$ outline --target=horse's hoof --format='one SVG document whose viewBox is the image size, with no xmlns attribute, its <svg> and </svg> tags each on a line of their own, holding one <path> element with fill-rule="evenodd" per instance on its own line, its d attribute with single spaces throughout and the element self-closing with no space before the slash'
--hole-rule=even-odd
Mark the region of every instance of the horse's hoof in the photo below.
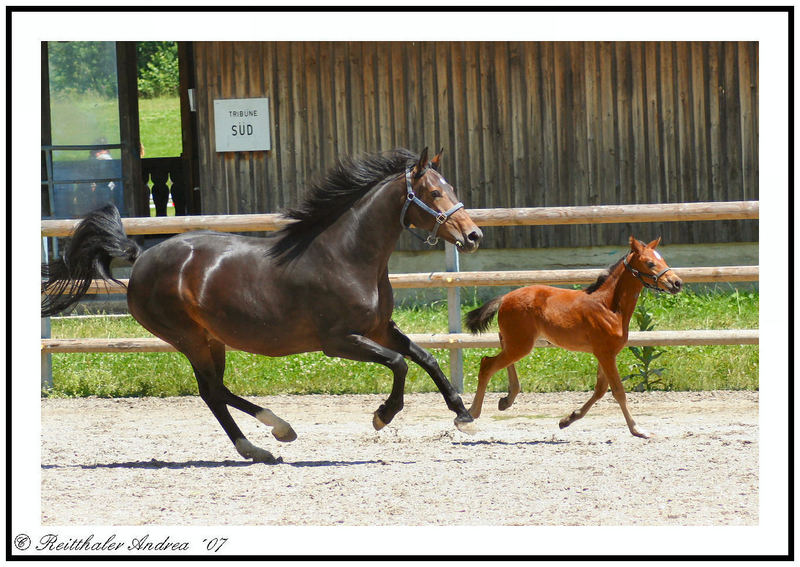
<svg viewBox="0 0 800 567">
<path fill-rule="evenodd" d="M 373 415 L 373 419 L 372 421 L 374 429 L 377 431 L 381 430 L 382 428 L 386 426 L 386 422 L 385 424 L 378 414 L 378 411 L 376 410 Z"/>
<path fill-rule="evenodd" d="M 474 435 L 478 430 L 477 426 L 474 420 L 468 421 L 459 420 L 457 417 L 454 423 L 457 429 L 462 432 L 470 435 Z"/>
<path fill-rule="evenodd" d="M 504 411 L 510 407 L 511 407 L 512 403 L 507 399 L 509 398 L 501 398 L 498 403 L 498 408 L 500 411 Z"/>
<path fill-rule="evenodd" d="M 287 428 L 279 431 L 277 427 L 272 429 L 272 433 L 276 440 L 283 442 L 290 442 L 294 441 L 297 437 L 296 433 L 291 426 L 287 426 Z"/>
<path fill-rule="evenodd" d="M 271 464 L 282 462 L 282 458 L 276 458 L 269 452 L 254 445 L 245 439 L 238 439 L 234 445 L 241 456 L 247 459 L 251 459 L 256 462 Z"/>
<path fill-rule="evenodd" d="M 649 439 L 653 437 L 655 435 L 645 430 L 635 430 L 631 432 L 634 436 L 645 439 Z"/>
<path fill-rule="evenodd" d="M 261 454 L 253 456 L 253 463 L 276 464 L 283 463 L 282 457 L 275 457 L 270 453 L 268 451 L 264 451 L 264 455 Z"/>
<path fill-rule="evenodd" d="M 559 426 L 560 430 L 565 428 L 571 424 L 571 422 L 568 417 L 564 417 L 566 418 L 562 418 L 559 422 Z"/>
</svg>

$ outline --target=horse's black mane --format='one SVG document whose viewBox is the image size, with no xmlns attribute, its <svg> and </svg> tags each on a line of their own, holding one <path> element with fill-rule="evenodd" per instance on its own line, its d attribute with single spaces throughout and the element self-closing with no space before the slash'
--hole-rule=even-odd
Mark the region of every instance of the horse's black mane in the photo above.
<svg viewBox="0 0 800 567">
<path fill-rule="evenodd" d="M 269 253 L 284 262 L 297 257 L 319 233 L 329 226 L 347 210 L 372 187 L 389 176 L 401 173 L 418 161 L 419 156 L 406 149 L 400 148 L 386 152 L 341 157 L 324 177 L 311 185 L 306 197 L 297 207 L 284 210 L 283 215 L 296 221 L 286 226 L 277 233 L 278 238 Z"/>
<path fill-rule="evenodd" d="M 614 271 L 617 267 L 623 260 L 626 257 L 624 256 L 618 260 L 604 271 L 598 278 L 595 282 L 590 285 L 583 290 L 585 293 L 590 294 L 597 290 L 608 278 Z"/>
</svg>

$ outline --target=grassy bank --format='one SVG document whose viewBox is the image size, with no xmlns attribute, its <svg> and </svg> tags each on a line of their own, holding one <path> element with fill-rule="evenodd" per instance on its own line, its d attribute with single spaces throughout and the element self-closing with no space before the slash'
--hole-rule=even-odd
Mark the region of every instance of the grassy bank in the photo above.
<svg viewBox="0 0 800 567">
<path fill-rule="evenodd" d="M 108 397 L 193 395 L 197 393 L 196 382 L 186 358 L 176 353 L 133 353 L 129 354 L 53 354 L 54 387 L 50 396 L 95 396 Z M 239 395 L 301 394 L 310 393 L 388 393 L 391 386 L 390 372 L 382 366 L 328 358 L 319 352 L 280 358 L 272 358 L 231 351 L 227 356 L 226 384 Z M 666 387 L 673 390 L 758 389 L 758 347 L 754 345 L 731 346 L 668 347 L 658 361 L 658 366 L 665 369 L 662 379 Z M 687 292 L 674 296 L 644 294 L 642 300 L 652 314 L 657 330 L 758 328 L 758 293 L 721 288 L 700 293 Z M 523 391 L 591 390 L 596 376 L 596 364 L 593 355 L 569 352 L 556 348 L 538 348 L 517 364 Z M 143 337 L 149 334 L 130 317 L 53 319 L 52 337 Z M 443 303 L 395 310 L 395 320 L 406 333 L 447 332 L 447 306 Z M 482 356 L 496 353 L 496 349 L 468 349 L 464 351 L 465 392 L 474 392 L 479 362 Z M 435 392 L 435 385 L 419 367 L 410 364 L 406 392 Z M 637 361 L 626 348 L 617 359 L 621 375 L 632 373 Z M 490 384 L 490 391 L 505 390 L 505 373 L 498 373 Z M 445 373 L 449 375 L 448 351 L 433 350 Z M 464 305 L 464 312 L 477 306 Z"/>
</svg>

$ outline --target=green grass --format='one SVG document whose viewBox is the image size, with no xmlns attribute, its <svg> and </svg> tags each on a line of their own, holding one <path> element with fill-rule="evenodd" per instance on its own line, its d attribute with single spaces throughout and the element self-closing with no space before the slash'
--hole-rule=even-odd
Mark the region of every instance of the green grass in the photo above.
<svg viewBox="0 0 800 567">
<path fill-rule="evenodd" d="M 182 149 L 180 109 L 178 97 L 161 97 L 157 98 L 139 100 L 139 117 L 140 137 L 145 150 L 145 158 L 166 157 L 176 157 L 181 155 Z"/>
<path fill-rule="evenodd" d="M 47 395 L 65 397 L 94 395 L 104 397 L 197 395 L 197 386 L 186 358 L 176 353 L 103 354 L 53 354 L 54 388 Z M 280 358 L 271 358 L 239 352 L 228 352 L 225 380 L 231 390 L 241 395 L 302 394 L 388 393 L 391 387 L 391 373 L 383 366 L 329 358 L 318 352 Z M 666 367 L 663 380 L 671 390 L 758 389 L 758 345 L 728 346 L 666 347 L 658 365 Z M 656 330 L 758 328 L 758 293 L 737 291 L 731 287 L 721 287 L 709 291 L 697 292 L 687 291 L 675 296 L 643 294 L 642 300 L 653 313 Z M 543 392 L 593 389 L 597 365 L 592 355 L 570 352 L 556 348 L 537 348 L 517 365 L 523 392 Z M 149 334 L 130 317 L 53 319 L 52 337 L 145 337 Z M 397 309 L 393 318 L 406 333 L 447 332 L 447 313 L 444 301 L 430 305 Z M 465 349 L 464 354 L 465 392 L 475 392 L 478 365 L 482 356 L 496 353 L 497 349 Z M 410 363 L 406 392 L 436 392 L 433 381 L 416 365 Z M 621 375 L 629 373 L 636 361 L 626 348 L 617 358 Z M 505 391 L 506 373 L 500 372 L 490 382 L 489 391 Z M 449 377 L 449 359 L 447 350 L 432 350 L 444 371 Z M 464 305 L 464 313 L 478 305 Z"/>
<path fill-rule="evenodd" d="M 104 137 L 111 143 L 119 143 L 119 113 L 117 100 L 104 98 L 93 95 L 55 98 L 51 101 L 54 127 L 53 140 L 54 144 L 81 145 L 95 144 L 100 137 Z M 182 149 L 180 110 L 178 97 L 161 97 L 157 98 L 139 100 L 140 138 L 145 149 L 145 158 L 162 157 L 176 157 L 181 155 Z M 57 159 L 62 161 L 85 160 L 88 155 L 85 151 L 58 152 Z M 119 158 L 119 150 L 112 150 L 112 156 Z"/>
</svg>

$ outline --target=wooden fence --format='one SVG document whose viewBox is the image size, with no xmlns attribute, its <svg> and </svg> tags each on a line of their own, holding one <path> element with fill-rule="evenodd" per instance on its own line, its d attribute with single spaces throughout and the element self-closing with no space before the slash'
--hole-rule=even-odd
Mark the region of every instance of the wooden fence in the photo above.
<svg viewBox="0 0 800 567">
<path fill-rule="evenodd" d="M 533 283 L 560 284 L 580 284 L 593 282 L 603 270 L 545 270 L 490 272 L 457 272 L 457 251 L 448 243 L 448 258 L 456 257 L 455 265 L 449 260 L 448 272 L 389 275 L 392 286 L 398 288 L 448 287 L 449 334 L 410 334 L 412 339 L 423 347 L 449 349 L 451 353 L 451 379 L 460 392 L 463 388 L 463 370 L 461 360 L 461 348 L 500 347 L 497 333 L 476 336 L 460 333 L 460 301 L 457 291 L 459 287 L 472 286 L 528 285 Z M 467 210 L 477 224 L 484 226 L 506 226 L 516 224 L 567 224 L 627 222 L 631 219 L 690 220 L 758 219 L 758 201 L 678 204 L 667 208 L 663 205 L 643 205 L 486 210 Z M 125 218 L 123 223 L 128 234 L 159 234 L 210 228 L 237 232 L 275 230 L 286 224 L 286 220 L 276 215 L 240 215 L 236 216 L 219 216 L 139 218 Z M 758 344 L 758 330 L 693 330 L 689 331 L 630 332 L 629 345 L 681 345 Z M 176 350 L 159 339 L 60 339 L 42 338 L 42 358 L 52 353 L 81 352 L 167 352 Z M 758 281 L 758 266 L 675 268 L 675 272 L 686 282 L 743 281 Z M 42 236 L 68 236 L 79 220 L 42 221 Z M 94 281 L 89 293 L 122 293 L 126 288 L 101 281 Z M 552 346 L 545 341 L 537 341 L 536 347 Z"/>
</svg>

